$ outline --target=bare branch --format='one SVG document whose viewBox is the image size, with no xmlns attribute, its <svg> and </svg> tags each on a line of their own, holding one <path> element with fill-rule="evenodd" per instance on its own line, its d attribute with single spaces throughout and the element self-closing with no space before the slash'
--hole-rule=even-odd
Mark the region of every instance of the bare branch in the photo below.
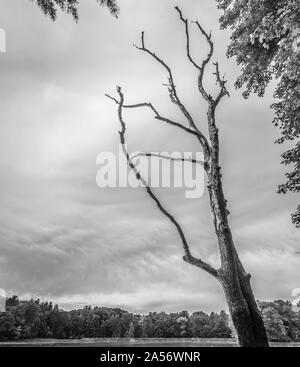
<svg viewBox="0 0 300 367">
<path fill-rule="evenodd" d="M 117 89 L 120 99 L 117 104 L 118 104 L 118 115 L 121 128 L 119 132 L 120 138 L 120 142 L 128 164 L 135 174 L 137 179 L 141 181 L 145 188 L 148 194 L 151 198 L 156 204 L 159 209 L 171 222 L 175 227 L 180 236 L 184 251 L 185 255 L 184 255 L 183 259 L 193 265 L 199 267 L 207 272 L 211 275 L 218 279 L 219 277 L 218 271 L 211 266 L 200 259 L 194 257 L 191 253 L 185 236 L 181 227 L 175 218 L 166 210 L 145 180 L 138 171 L 135 165 L 130 157 L 128 152 L 126 148 L 125 140 L 126 126 L 122 114 L 122 109 L 124 105 L 124 96 L 121 89 L 118 85 Z M 112 99 L 116 101 L 113 97 Z"/>
<path fill-rule="evenodd" d="M 192 58 L 190 54 L 190 44 L 188 24 L 188 20 L 183 17 L 181 10 L 177 7 L 174 8 L 179 14 L 181 21 L 185 24 L 186 42 L 187 56 L 191 63 L 199 70 L 198 81 L 198 87 L 199 91 L 202 96 L 207 102 L 209 106 L 208 111 L 208 126 L 209 130 L 210 142 L 209 155 L 211 159 L 212 155 L 215 162 L 219 161 L 218 160 L 218 136 L 217 138 L 218 131 L 215 125 L 214 110 L 223 96 L 227 94 L 229 95 L 225 85 L 226 81 L 220 77 L 219 69 L 217 63 L 215 64 L 216 68 L 216 72 L 214 74 L 216 75 L 217 81 L 220 87 L 220 91 L 215 101 L 212 97 L 205 89 L 203 85 L 203 79 L 206 65 L 210 62 L 214 50 L 214 46 L 211 37 L 211 31 L 209 35 L 202 27 L 198 21 L 192 22 L 196 24 L 201 33 L 206 39 L 209 46 L 209 51 L 206 57 L 202 62 L 200 67 Z M 205 169 L 207 173 L 209 170 L 209 164 L 206 164 Z M 205 145 L 205 141 L 201 144 Z M 206 163 L 209 161 L 206 158 Z"/>
<path fill-rule="evenodd" d="M 198 21 L 194 21 L 193 23 L 197 25 L 201 33 L 203 34 L 207 41 L 209 46 L 209 52 L 207 56 L 203 61 L 202 64 L 201 68 L 202 70 L 205 66 L 210 60 L 212 56 L 214 48 L 213 43 L 211 39 L 211 31 L 209 35 L 202 27 Z"/>
<path fill-rule="evenodd" d="M 184 18 L 181 11 L 177 5 L 175 8 L 175 9 L 179 14 L 179 16 L 182 21 L 185 25 L 186 41 L 186 46 L 187 56 L 191 63 L 199 70 L 201 70 L 201 67 L 195 62 L 191 56 L 190 51 L 190 46 L 189 31 L 188 22 L 187 18 Z"/>
<path fill-rule="evenodd" d="M 209 264 L 203 261 L 192 256 L 188 257 L 189 256 L 183 256 L 183 260 L 190 264 L 198 267 L 205 271 L 217 279 L 219 279 L 219 274 L 217 270 Z"/>
<path fill-rule="evenodd" d="M 200 68 L 200 72 L 198 78 L 198 88 L 201 94 L 205 100 L 209 103 L 211 102 L 212 98 L 206 91 L 204 87 L 203 86 L 203 78 L 206 65 L 209 63 L 213 54 L 214 46 L 213 48 L 213 43 L 211 39 L 211 33 L 209 34 L 204 30 L 198 21 L 196 21 L 192 23 L 194 23 L 197 25 L 200 31 L 204 36 L 206 39 L 209 46 L 209 51 L 207 57 L 204 59 Z"/>
<path fill-rule="evenodd" d="M 204 166 L 204 161 L 196 160 L 198 159 L 192 159 L 180 158 L 172 157 L 157 153 L 138 153 L 131 157 L 131 159 L 134 159 L 140 156 L 149 157 L 155 157 L 159 158 L 164 159 L 175 161 L 180 161 L 192 163 L 199 164 L 203 166 Z"/>
<path fill-rule="evenodd" d="M 186 118 L 191 128 L 195 130 L 198 134 L 198 139 L 202 147 L 206 160 L 210 154 L 210 150 L 208 142 L 205 136 L 201 132 L 196 125 L 193 119 L 188 111 L 178 96 L 171 69 L 164 61 L 153 52 L 146 48 L 145 46 L 144 31 L 141 34 L 141 47 L 133 45 L 138 49 L 149 54 L 151 56 L 160 64 L 164 67 L 168 74 L 168 80 L 169 84 L 167 85 L 171 101 L 178 106 L 181 111 Z"/>
<path fill-rule="evenodd" d="M 179 98 L 177 92 L 172 72 L 169 66 L 159 57 L 156 54 L 145 47 L 145 34 L 143 31 L 141 37 L 141 42 L 142 46 L 140 47 L 134 45 L 137 49 L 147 53 L 154 58 L 157 62 L 163 66 L 168 73 L 168 80 L 169 82 L 168 89 L 171 101 L 179 107 L 181 111 L 188 121 L 191 127 L 192 127 L 196 130 L 198 129 L 197 128 L 190 114 L 185 107 Z"/>
<path fill-rule="evenodd" d="M 198 87 L 200 92 L 205 100 L 210 103 L 214 101 L 212 98 L 206 91 L 203 86 L 203 79 L 205 67 L 211 59 L 213 52 L 213 43 L 211 39 L 211 31 L 209 35 L 202 27 L 198 21 L 192 22 L 197 25 L 201 33 L 206 39 L 209 46 L 209 52 L 207 56 L 203 61 L 200 67 L 193 59 L 190 54 L 190 44 L 189 33 L 188 22 L 187 18 L 184 18 L 181 10 L 176 5 L 175 9 L 179 14 L 180 19 L 185 25 L 186 40 L 186 44 L 187 56 L 191 63 L 200 71 L 198 79 Z M 222 98 L 224 96 L 229 94 L 227 90 L 225 85 L 227 81 L 223 78 L 221 79 L 218 66 L 218 63 L 214 63 L 216 70 L 214 74 L 220 87 L 220 91 L 214 102 L 216 106 Z"/>
<path fill-rule="evenodd" d="M 173 77 L 172 72 L 169 66 L 159 57 L 156 54 L 145 47 L 144 32 L 142 32 L 141 37 L 141 47 L 134 45 L 136 48 L 151 55 L 155 60 L 163 66 L 168 73 L 168 78 L 169 84 L 168 88 L 170 96 L 171 101 L 175 104 L 179 106 L 180 109 L 189 122 L 190 126 L 197 130 L 197 128 L 191 116 L 179 98 L 177 92 Z"/>
<path fill-rule="evenodd" d="M 155 115 L 155 119 L 157 119 L 161 121 L 163 121 L 169 124 L 177 127 L 197 137 L 199 137 L 199 133 L 196 131 L 189 128 L 188 128 L 180 123 L 174 121 L 160 115 L 156 108 L 155 109 L 151 102 L 143 102 L 145 103 L 141 103 L 129 105 L 124 105 L 121 107 L 126 108 L 136 108 L 147 107 L 151 109 L 154 113 Z M 117 99 L 107 94 L 104 95 L 109 98 L 115 102 L 116 104 L 120 104 L 120 103 Z"/>
<path fill-rule="evenodd" d="M 224 78 L 221 78 L 219 70 L 219 66 L 217 61 L 216 63 L 214 63 L 216 71 L 213 73 L 216 77 L 216 81 L 220 88 L 220 91 L 218 95 L 215 100 L 215 105 L 219 105 L 218 104 L 222 98 L 223 97 L 226 95 L 229 97 L 230 96 L 228 91 L 227 90 L 226 86 L 227 80 L 225 80 L 225 76 L 222 77 Z"/>
</svg>

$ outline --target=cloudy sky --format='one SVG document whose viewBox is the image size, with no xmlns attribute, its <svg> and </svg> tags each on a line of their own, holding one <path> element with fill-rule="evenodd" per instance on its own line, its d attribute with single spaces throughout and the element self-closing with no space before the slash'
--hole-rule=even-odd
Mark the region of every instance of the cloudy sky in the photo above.
<svg viewBox="0 0 300 367">
<path fill-rule="evenodd" d="M 105 92 L 115 93 L 115 84 L 122 85 L 128 103 L 151 101 L 165 114 L 179 120 L 183 118 L 169 101 L 166 88 L 161 85 L 167 81 L 164 71 L 150 58 L 133 47 L 139 40 L 141 31 L 145 30 L 147 44 L 172 66 L 180 94 L 201 128 L 205 129 L 205 107 L 197 91 L 195 72 L 185 57 L 185 42 L 182 24 L 173 8 L 179 4 L 187 17 L 198 19 L 207 30 L 212 29 L 216 51 L 213 60 L 219 60 L 222 72 L 226 72 L 231 98 L 223 101 L 217 114 L 221 137 L 221 154 L 225 192 L 229 203 L 230 219 L 236 245 L 247 270 L 252 273 L 253 285 L 257 299 L 268 300 L 279 298 L 290 299 L 292 290 L 300 286 L 299 267 L 299 231 L 292 227 L 289 216 L 297 204 L 297 196 L 276 194 L 277 183 L 283 182 L 284 167 L 279 166 L 282 147 L 273 144 L 279 133 L 271 124 L 272 114 L 268 107 L 272 101 L 272 89 L 261 99 L 253 97 L 246 101 L 242 100 L 240 91 L 233 90 L 233 83 L 239 72 L 234 60 L 224 58 L 230 34 L 219 30 L 217 19 L 220 14 L 212 0 L 138 0 L 120 0 L 121 17 L 117 20 L 92 0 L 80 2 L 80 22 L 76 23 L 68 16 L 60 13 L 55 23 L 45 17 L 34 4 L 26 0 L 2 0 L 0 6 L 0 27 L 6 30 L 7 52 L 0 55 L 0 295 L 16 293 L 22 297 L 37 296 L 44 299 L 50 299 L 66 308 L 81 306 L 85 304 L 119 306 L 135 312 L 190 310 L 220 310 L 226 306 L 220 286 L 205 273 L 183 262 L 181 244 L 173 227 L 158 211 L 142 189 L 100 189 L 96 184 L 96 156 L 103 151 L 116 153 L 118 149 L 118 123 L 115 104 L 104 97 Z M 193 252 L 216 266 L 219 262 L 216 238 L 213 231 L 206 192 L 200 199 L 186 199 L 183 190 L 158 189 L 158 193 L 165 204 L 177 217 L 185 230 Z M 126 113 L 128 128 L 128 143 L 131 150 L 196 152 L 199 148 L 193 139 L 153 118 L 149 110 Z M 194 55 L 200 60 L 207 52 L 204 41 L 194 28 L 192 32 Z M 214 81 L 209 73 L 205 81 L 208 89 L 214 91 Z"/>
</svg>

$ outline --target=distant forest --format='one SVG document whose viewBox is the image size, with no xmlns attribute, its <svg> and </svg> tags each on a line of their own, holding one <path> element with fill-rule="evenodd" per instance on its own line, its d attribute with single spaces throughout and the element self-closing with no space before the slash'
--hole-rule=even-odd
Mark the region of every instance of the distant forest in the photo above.
<svg viewBox="0 0 300 367">
<path fill-rule="evenodd" d="M 203 338 L 229 338 L 235 336 L 228 315 L 225 311 L 207 313 L 200 311 L 191 314 L 186 311 L 176 313 L 156 312 L 151 312 L 147 315 L 133 314 L 119 308 L 97 307 L 86 306 L 81 309 L 66 311 L 62 310 L 51 302 L 42 302 L 38 299 L 20 300 L 17 296 L 7 297 L 5 303 L 5 312 L 0 312 L 0 341 L 40 338 L 55 338 L 59 339 L 90 338 Z M 273 302 L 258 302 L 267 331 L 269 339 L 275 341 L 300 341 L 300 310 L 294 310 L 290 301 L 277 300 Z"/>
</svg>

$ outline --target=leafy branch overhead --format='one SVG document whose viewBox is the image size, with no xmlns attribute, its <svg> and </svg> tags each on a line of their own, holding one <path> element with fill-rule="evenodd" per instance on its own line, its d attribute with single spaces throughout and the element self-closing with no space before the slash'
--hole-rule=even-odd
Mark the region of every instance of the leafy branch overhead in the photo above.
<svg viewBox="0 0 300 367">
<path fill-rule="evenodd" d="M 54 22 L 57 17 L 57 11 L 60 10 L 69 14 L 73 17 L 76 22 L 79 18 L 78 10 L 79 0 L 29 0 L 36 4 L 42 11 L 45 15 L 50 17 Z M 110 12 L 114 17 L 118 17 L 119 12 L 119 8 L 116 0 L 96 0 L 100 5 L 108 8 Z"/>
<path fill-rule="evenodd" d="M 287 182 L 279 186 L 278 192 L 282 193 L 291 192 L 300 192 L 300 87 L 300 29 L 299 25 L 300 13 L 299 0 L 217 0 L 219 8 L 223 10 L 223 14 L 220 19 L 221 28 L 232 28 L 231 41 L 226 54 L 230 57 L 236 57 L 237 62 L 241 67 L 242 72 L 235 84 L 237 88 L 246 87 L 243 96 L 247 99 L 252 91 L 260 96 L 264 95 L 266 87 L 274 77 L 278 80 L 274 94 L 275 102 L 271 106 L 274 112 L 273 124 L 280 129 L 281 137 L 276 141 L 280 144 L 287 141 L 296 141 L 295 147 L 282 154 L 283 164 L 292 166 L 293 170 L 286 174 Z M 292 217 L 292 222 L 300 228 L 300 204 Z"/>
</svg>

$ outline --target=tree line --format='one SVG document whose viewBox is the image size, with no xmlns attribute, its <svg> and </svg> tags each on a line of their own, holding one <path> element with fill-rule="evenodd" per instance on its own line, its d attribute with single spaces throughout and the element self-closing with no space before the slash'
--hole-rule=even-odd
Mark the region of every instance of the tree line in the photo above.
<svg viewBox="0 0 300 367">
<path fill-rule="evenodd" d="M 69 311 L 62 310 L 51 302 L 42 302 L 38 299 L 21 300 L 16 295 L 6 298 L 5 311 L 0 313 L 0 341 L 40 338 L 75 339 L 80 338 L 227 338 L 234 337 L 234 332 L 228 315 L 223 309 L 220 313 L 212 312 L 208 314 L 202 311 L 195 312 L 191 314 L 186 311 L 176 313 L 152 312 L 146 315 L 134 314 L 119 308 L 97 307 L 86 306 L 82 308 Z M 269 339 L 275 341 L 295 341 L 300 340 L 300 311 L 292 309 L 292 305 L 289 301 L 277 300 L 273 302 L 259 302 L 260 308 Z"/>
</svg>

